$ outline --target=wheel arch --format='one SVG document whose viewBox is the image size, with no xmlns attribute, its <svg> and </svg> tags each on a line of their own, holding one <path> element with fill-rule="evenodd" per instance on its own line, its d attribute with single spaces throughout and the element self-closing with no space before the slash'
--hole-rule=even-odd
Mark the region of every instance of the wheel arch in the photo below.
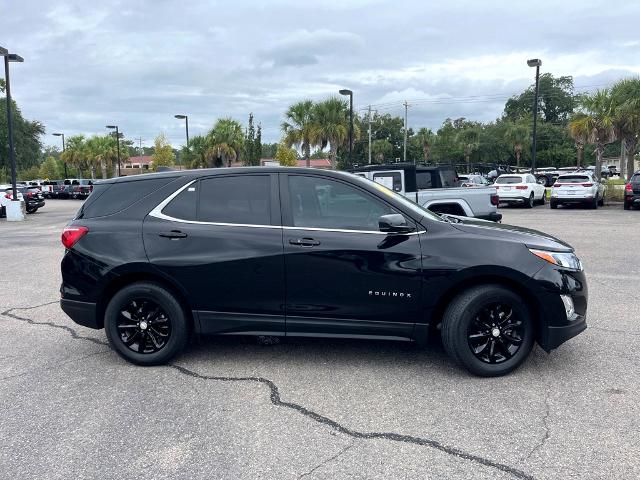
<svg viewBox="0 0 640 480">
<path fill-rule="evenodd" d="M 173 294 L 182 307 L 192 329 L 199 330 L 197 320 L 194 316 L 186 293 L 176 284 L 171 280 L 158 272 L 153 270 L 139 270 L 135 271 L 127 271 L 115 275 L 104 285 L 101 296 L 96 305 L 96 317 L 98 321 L 99 328 L 104 328 L 104 316 L 106 308 L 110 301 L 117 292 L 128 285 L 139 282 L 147 282 L 156 284 L 164 288 Z"/>
<path fill-rule="evenodd" d="M 542 332 L 542 323 L 541 312 L 543 311 L 539 301 L 532 291 L 532 287 L 526 283 L 525 279 L 521 278 L 522 274 L 514 271 L 507 273 L 508 269 L 503 272 L 471 272 L 461 276 L 448 287 L 440 296 L 435 304 L 432 308 L 429 318 L 429 330 L 431 334 L 435 333 L 440 324 L 446 308 L 450 305 L 454 298 L 464 291 L 477 286 L 488 285 L 497 285 L 513 291 L 521 297 L 530 311 L 535 324 L 536 340 L 538 340 Z"/>
</svg>

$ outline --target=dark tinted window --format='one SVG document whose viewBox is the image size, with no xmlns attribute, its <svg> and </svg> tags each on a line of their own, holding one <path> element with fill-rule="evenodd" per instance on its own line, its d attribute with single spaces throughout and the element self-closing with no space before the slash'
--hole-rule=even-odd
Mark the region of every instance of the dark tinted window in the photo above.
<svg viewBox="0 0 640 480">
<path fill-rule="evenodd" d="M 292 214 L 293 226 L 299 227 L 378 231 L 378 220 L 380 216 L 390 213 L 396 213 L 390 207 L 370 195 L 344 183 L 321 177 L 289 176 L 289 191 Z"/>
<path fill-rule="evenodd" d="M 176 196 L 162 211 L 165 215 L 184 220 L 196 220 L 197 194 L 198 186 L 198 182 L 197 182 L 190 185 Z"/>
<path fill-rule="evenodd" d="M 590 177 L 589 177 L 585 175 L 574 175 L 572 176 L 562 176 L 557 179 L 557 183 L 586 183 L 591 181 Z"/>
<path fill-rule="evenodd" d="M 431 172 L 427 171 L 417 172 L 416 175 L 417 186 L 418 190 L 423 189 L 428 189 L 433 188 L 432 177 Z"/>
<path fill-rule="evenodd" d="M 199 195 L 198 220 L 208 222 L 261 225 L 270 225 L 270 177 L 266 175 L 241 175 L 237 176 L 222 176 L 200 180 Z"/>
<path fill-rule="evenodd" d="M 518 184 L 523 183 L 522 177 L 520 176 L 502 176 L 497 179 L 495 183 L 498 184 Z"/>
<path fill-rule="evenodd" d="M 640 182 L 640 174 L 635 174 L 631 177 L 630 182 L 632 183 L 636 183 Z"/>
<path fill-rule="evenodd" d="M 173 178 L 167 177 L 143 180 L 123 182 L 119 183 L 98 184 L 94 186 L 93 190 L 79 212 L 76 218 L 90 218 L 109 215 L 116 213 L 124 209 L 170 182 Z"/>
<path fill-rule="evenodd" d="M 455 187 L 457 182 L 457 176 L 454 170 L 440 170 L 440 174 L 442 185 L 442 187 Z"/>
</svg>

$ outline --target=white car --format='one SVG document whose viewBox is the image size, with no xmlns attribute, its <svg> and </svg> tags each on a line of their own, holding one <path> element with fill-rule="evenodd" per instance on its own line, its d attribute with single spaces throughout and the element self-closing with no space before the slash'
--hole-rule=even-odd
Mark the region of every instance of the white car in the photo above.
<svg viewBox="0 0 640 480">
<path fill-rule="evenodd" d="M 496 187 L 500 203 L 517 204 L 521 204 L 528 208 L 532 208 L 536 202 L 541 204 L 545 204 L 545 187 L 537 182 L 535 177 L 531 174 L 502 174 L 496 180 L 494 186 Z"/>
<path fill-rule="evenodd" d="M 552 188 L 550 203 L 551 209 L 556 209 L 558 205 L 569 204 L 579 204 L 587 206 L 594 209 L 604 204 L 604 185 L 596 180 L 592 173 L 588 171 L 582 171 L 573 173 L 560 175 L 557 179 Z"/>
</svg>

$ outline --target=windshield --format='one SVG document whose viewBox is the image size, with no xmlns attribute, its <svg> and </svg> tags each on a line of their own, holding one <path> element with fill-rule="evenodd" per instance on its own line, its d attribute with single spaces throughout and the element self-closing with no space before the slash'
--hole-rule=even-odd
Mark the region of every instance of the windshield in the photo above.
<svg viewBox="0 0 640 480">
<path fill-rule="evenodd" d="M 557 183 L 583 183 L 590 182 L 590 178 L 587 176 L 579 175 L 575 175 L 573 176 L 562 176 L 557 179 Z"/>
<path fill-rule="evenodd" d="M 515 184 L 522 183 L 522 178 L 519 176 L 502 176 L 497 179 L 495 183 L 498 184 Z"/>
</svg>

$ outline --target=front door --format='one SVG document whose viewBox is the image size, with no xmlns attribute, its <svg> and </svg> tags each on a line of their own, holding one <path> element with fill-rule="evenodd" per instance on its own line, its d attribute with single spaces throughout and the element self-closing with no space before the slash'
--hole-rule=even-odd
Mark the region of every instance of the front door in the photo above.
<svg viewBox="0 0 640 480">
<path fill-rule="evenodd" d="M 351 184 L 329 177 L 299 174 L 281 174 L 281 199 L 283 210 L 286 289 L 287 335 L 382 336 L 400 338 L 411 338 L 415 322 L 419 319 L 421 254 L 419 234 L 395 235 L 382 233 L 378 229 L 378 220 L 381 215 L 398 212 L 382 200 Z"/>
<path fill-rule="evenodd" d="M 284 270 L 282 253 L 282 231 L 276 174 L 236 175 L 219 175 L 197 180 L 189 184 L 150 213 L 145 220 L 143 231 L 145 247 L 150 262 L 166 276 L 182 287 L 200 323 L 202 333 L 236 334 L 251 333 L 284 334 Z"/>
</svg>

